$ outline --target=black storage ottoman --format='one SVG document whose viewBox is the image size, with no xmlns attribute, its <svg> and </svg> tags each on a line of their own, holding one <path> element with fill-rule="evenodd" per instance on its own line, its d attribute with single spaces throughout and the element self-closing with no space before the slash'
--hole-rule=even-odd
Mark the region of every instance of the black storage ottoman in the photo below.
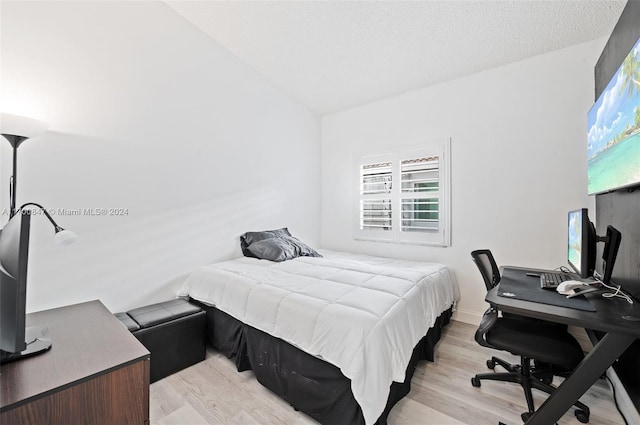
<svg viewBox="0 0 640 425">
<path fill-rule="evenodd" d="M 205 359 L 206 348 L 205 319 L 205 312 L 199 307 L 183 299 L 176 299 L 131 310 L 125 313 L 117 313 L 116 316 L 151 353 L 150 376 L 150 383 L 156 381 Z"/>
</svg>

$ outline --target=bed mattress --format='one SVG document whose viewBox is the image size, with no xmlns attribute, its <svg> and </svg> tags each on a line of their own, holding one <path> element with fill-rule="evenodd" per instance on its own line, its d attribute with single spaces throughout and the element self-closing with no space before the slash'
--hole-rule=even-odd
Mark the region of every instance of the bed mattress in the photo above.
<svg viewBox="0 0 640 425">
<path fill-rule="evenodd" d="M 368 256 L 325 250 L 319 250 L 323 257 L 302 257 L 279 263 L 245 257 L 201 267 L 191 274 L 178 292 L 178 296 L 187 296 L 217 308 L 242 322 L 290 343 L 305 352 L 335 365 L 350 380 L 353 396 L 360 406 L 366 423 L 373 424 L 384 410 L 392 381 L 402 382 L 414 348 L 440 314 L 449 308 L 459 297 L 459 290 L 453 273 L 445 265 Z"/>
</svg>

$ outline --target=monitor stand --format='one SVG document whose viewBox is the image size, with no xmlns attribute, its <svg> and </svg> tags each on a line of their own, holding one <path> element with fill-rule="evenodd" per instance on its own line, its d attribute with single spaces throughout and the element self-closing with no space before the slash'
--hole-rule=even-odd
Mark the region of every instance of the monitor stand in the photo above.
<svg viewBox="0 0 640 425">
<path fill-rule="evenodd" d="M 15 353 L 10 353 L 0 350 L 0 364 L 3 364 L 21 359 L 27 357 L 32 356 L 50 349 L 52 344 L 47 327 L 38 326 L 34 327 L 29 327 L 25 329 L 25 340 L 27 344 L 27 348 L 21 352 Z"/>
</svg>

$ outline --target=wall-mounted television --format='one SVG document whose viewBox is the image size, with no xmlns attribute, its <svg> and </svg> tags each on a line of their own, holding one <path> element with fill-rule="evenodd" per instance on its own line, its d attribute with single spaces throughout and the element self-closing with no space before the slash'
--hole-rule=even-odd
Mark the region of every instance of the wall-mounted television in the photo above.
<svg viewBox="0 0 640 425">
<path fill-rule="evenodd" d="M 588 114 L 588 191 L 589 195 L 607 192 L 640 184 L 640 39 L 638 39 Z"/>
</svg>

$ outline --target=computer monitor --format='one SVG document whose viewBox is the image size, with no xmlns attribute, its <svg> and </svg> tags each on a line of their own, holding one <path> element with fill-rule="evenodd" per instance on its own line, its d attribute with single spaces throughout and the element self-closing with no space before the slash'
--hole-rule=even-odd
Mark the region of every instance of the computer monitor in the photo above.
<svg viewBox="0 0 640 425">
<path fill-rule="evenodd" d="M 588 210 L 585 208 L 568 212 L 568 242 L 567 246 L 568 250 L 568 263 L 581 278 L 587 278 L 592 276 L 595 268 L 596 248 L 596 235 L 595 228 L 588 217 Z"/>
<path fill-rule="evenodd" d="M 22 211 L 12 217 L 0 232 L 0 363 L 4 363 L 35 354 L 48 349 L 51 345 L 46 328 L 39 327 L 25 328 L 26 322 L 26 299 L 27 277 L 31 215 L 29 211 Z"/>
<path fill-rule="evenodd" d="M 622 238 L 621 233 L 614 227 L 608 224 L 606 235 L 604 239 L 605 245 L 602 256 L 603 262 L 603 271 L 602 282 L 606 284 L 611 284 L 611 278 L 615 262 Z"/>
</svg>

